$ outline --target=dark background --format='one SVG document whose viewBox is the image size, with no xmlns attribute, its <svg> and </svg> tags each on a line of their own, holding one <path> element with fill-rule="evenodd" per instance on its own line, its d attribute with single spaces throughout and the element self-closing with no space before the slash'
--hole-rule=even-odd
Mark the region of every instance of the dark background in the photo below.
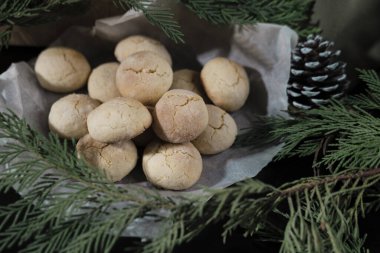
<svg viewBox="0 0 380 253">
<path fill-rule="evenodd" d="M 316 7 L 316 18 L 321 20 L 320 24 L 323 29 L 323 34 L 329 39 L 335 40 L 338 48 L 343 49 L 343 59 L 349 63 L 349 75 L 357 85 L 355 68 L 372 68 L 380 71 L 380 53 L 376 54 L 376 45 L 380 45 L 380 34 L 379 30 L 380 20 L 380 0 L 319 0 Z M 251 238 L 245 239 L 238 230 L 230 238 L 224 246 L 220 236 L 222 229 L 221 223 L 211 226 L 190 243 L 177 248 L 175 252 L 185 253 L 190 252 L 248 252 L 265 253 L 278 252 L 280 245 L 274 244 L 257 242 Z M 270 163 L 256 178 L 267 183 L 277 186 L 285 182 L 307 176 L 312 176 L 313 172 L 311 168 L 312 157 L 298 159 L 287 159 L 280 162 Z M 37 56 L 44 47 L 19 47 L 13 46 L 0 52 L 0 74 L 7 69 L 12 62 L 27 61 Z M 361 232 L 367 235 L 366 245 L 373 253 L 380 252 L 380 214 L 373 214 L 361 220 Z M 12 191 L 6 194 L 0 194 L 0 205 L 6 205 L 18 199 L 20 195 Z M 120 238 L 117 243 L 113 252 L 120 252 L 123 248 L 139 241 L 138 239 Z M 11 249 L 7 252 L 16 253 L 18 249 Z"/>
</svg>

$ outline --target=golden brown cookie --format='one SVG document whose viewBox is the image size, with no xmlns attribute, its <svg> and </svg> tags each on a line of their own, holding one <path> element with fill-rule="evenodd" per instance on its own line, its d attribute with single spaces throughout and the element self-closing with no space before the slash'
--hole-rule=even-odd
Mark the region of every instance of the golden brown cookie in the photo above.
<svg viewBox="0 0 380 253">
<path fill-rule="evenodd" d="M 145 105 L 154 105 L 167 90 L 169 90 L 173 80 L 173 73 L 171 67 L 165 60 L 150 52 L 145 51 L 131 55 L 121 63 L 117 71 L 116 80 L 117 87 L 122 96 L 126 97 L 130 97 L 138 100 Z"/>
<path fill-rule="evenodd" d="M 192 142 L 202 155 L 210 155 L 219 153 L 231 147 L 234 142 L 236 138 L 238 129 L 236 124 L 234 120 L 228 113 L 216 106 L 212 105 L 207 105 L 209 120 L 208 125 L 204 132 L 194 140 Z"/>
<path fill-rule="evenodd" d="M 222 57 L 218 57 L 209 61 L 203 68 L 201 72 L 201 78 L 203 86 L 208 96 L 214 104 L 223 109 L 231 112 L 240 109 L 245 103 L 248 97 L 250 88 L 247 74 L 243 67 L 231 60 Z"/>
<path fill-rule="evenodd" d="M 88 90 L 89 96 L 102 102 L 105 102 L 111 99 L 116 97 L 120 97 L 121 95 L 116 86 L 116 74 L 119 64 L 115 62 L 109 62 L 111 63 L 106 63 L 99 66 L 92 71 L 89 78 L 88 83 Z"/>
<path fill-rule="evenodd" d="M 200 96 L 190 91 L 177 89 L 179 90 L 171 90 L 165 93 L 161 99 L 157 103 L 153 114 L 154 118 L 153 129 L 160 139 L 173 143 L 182 143 L 191 141 L 200 135 L 205 129 L 208 123 L 208 114 L 206 105 Z"/>
<path fill-rule="evenodd" d="M 90 136 L 97 141 L 109 143 L 120 141 L 126 139 L 126 140 L 131 139 L 145 131 L 151 124 L 152 118 L 147 108 L 138 101 L 134 99 L 130 98 L 119 97 L 110 100 L 102 104 L 88 115 L 87 124 Z"/>
<path fill-rule="evenodd" d="M 100 102 L 91 98 L 87 95 L 79 94 L 71 94 L 66 96 L 65 96 L 55 102 L 51 107 L 48 119 L 49 123 L 49 127 L 52 132 L 57 133 L 61 137 L 71 139 L 71 138 L 78 139 L 88 133 L 86 120 L 87 121 L 88 114 L 98 106 L 100 105 Z"/>
<path fill-rule="evenodd" d="M 119 181 L 130 173 L 136 165 L 138 156 L 136 147 L 134 143 L 129 140 L 125 140 L 118 142 L 110 144 L 99 142 L 91 138 L 91 136 L 87 134 L 78 141 L 76 148 L 79 157 L 84 159 L 85 162 L 94 167 L 100 169 L 104 171 L 107 178 L 114 182 Z"/>
<path fill-rule="evenodd" d="M 91 70 L 91 68 L 87 60 L 84 55 L 77 51 L 69 48 L 61 47 L 51 47 L 41 52 L 37 59 L 35 66 L 35 72 L 38 80 L 42 87 L 50 91 L 62 93 L 75 91 L 85 85 Z"/>
<path fill-rule="evenodd" d="M 115 56 L 119 62 L 123 61 L 132 54 L 143 51 L 149 51 L 156 54 L 160 57 L 167 61 L 170 66 L 172 65 L 172 61 L 170 55 L 166 49 L 163 44 L 158 41 L 145 36 L 139 35 L 134 35 L 126 38 L 118 43 L 115 49 Z"/>
<path fill-rule="evenodd" d="M 199 179 L 201 175 L 203 166 L 201 156 L 197 149 L 190 143 L 176 144 L 165 143 L 156 141 L 149 144 L 144 151 L 143 160 L 143 170 L 149 182 L 161 188 L 172 190 L 184 190 L 189 188 L 195 184 Z"/>
</svg>

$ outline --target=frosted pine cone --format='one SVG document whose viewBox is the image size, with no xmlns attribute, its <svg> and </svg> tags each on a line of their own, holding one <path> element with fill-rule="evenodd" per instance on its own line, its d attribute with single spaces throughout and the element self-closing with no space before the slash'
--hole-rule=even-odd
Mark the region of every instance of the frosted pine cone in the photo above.
<svg viewBox="0 0 380 253">
<path fill-rule="evenodd" d="M 292 54 L 292 59 L 290 79 L 287 88 L 288 99 L 290 105 L 299 109 L 309 110 L 328 103 L 330 99 L 338 99 L 344 96 L 346 90 L 349 84 L 346 73 L 346 63 L 337 60 L 342 52 L 333 50 L 334 43 L 325 40 L 319 35 L 309 35 L 306 41 L 298 43 Z"/>
</svg>

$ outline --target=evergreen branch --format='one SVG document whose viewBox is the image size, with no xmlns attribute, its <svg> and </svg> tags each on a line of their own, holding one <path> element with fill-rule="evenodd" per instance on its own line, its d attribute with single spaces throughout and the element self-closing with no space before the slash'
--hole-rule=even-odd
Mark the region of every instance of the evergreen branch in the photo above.
<svg viewBox="0 0 380 253">
<path fill-rule="evenodd" d="M 354 96 L 346 100 L 345 103 L 333 101 L 327 106 L 300 113 L 296 119 L 273 118 L 269 118 L 262 124 L 241 134 L 237 139 L 236 146 L 247 146 L 256 147 L 257 143 L 263 143 L 263 140 L 257 138 L 258 135 L 266 139 L 267 143 L 280 140 L 284 142 L 284 146 L 277 156 L 277 160 L 287 157 L 296 156 L 309 156 L 314 154 L 315 158 L 314 167 L 324 166 L 330 169 L 333 168 L 337 170 L 353 168 L 368 168 L 380 166 L 380 119 L 374 116 L 365 110 L 371 110 L 378 109 L 380 105 L 380 80 L 377 74 L 373 71 L 361 70 L 360 78 L 367 83 L 368 89 L 365 94 Z"/>
<path fill-rule="evenodd" d="M 357 69 L 357 70 L 359 73 L 359 78 L 367 84 L 369 91 L 368 89 L 368 93 L 373 93 L 378 96 L 380 95 L 380 79 L 377 73 L 373 70 Z"/>
<path fill-rule="evenodd" d="M 8 47 L 8 43 L 10 40 L 11 39 L 12 27 L 8 25 L 8 26 L 0 27 L 0 52 L 5 46 L 6 48 Z"/>
<path fill-rule="evenodd" d="M 143 1 L 137 0 L 114 0 L 114 3 L 119 7 L 125 10 L 129 10 L 131 9 L 142 12 L 150 23 L 158 27 L 170 38 L 175 42 L 184 42 L 184 34 L 180 31 L 180 27 L 178 23 L 174 18 L 173 10 L 167 7 L 163 7 L 154 0 L 147 0 Z"/>
<path fill-rule="evenodd" d="M 363 252 L 363 240 L 358 232 L 358 226 L 355 222 L 360 214 L 364 215 L 367 211 L 362 208 L 363 196 L 380 181 L 380 169 L 376 168 L 368 171 L 356 170 L 345 171 L 335 175 L 324 176 L 302 179 L 284 185 L 277 189 L 255 180 L 247 180 L 229 188 L 213 192 L 213 196 L 210 200 L 200 199 L 179 205 L 173 211 L 161 235 L 144 247 L 144 253 L 159 252 L 171 252 L 175 246 L 189 241 L 210 224 L 225 220 L 223 235 L 225 239 L 238 227 L 246 228 L 245 236 L 260 235 L 267 235 L 272 240 L 278 240 L 283 234 L 281 252 L 350 252 L 354 253 Z M 268 216 L 280 213 L 286 224 L 285 228 L 271 223 Z M 283 208 L 285 203 L 289 208 Z"/>
<path fill-rule="evenodd" d="M 205 228 L 209 225 L 236 213 L 239 210 L 243 210 L 250 211 L 251 209 L 246 209 L 247 203 L 251 203 L 247 197 L 249 197 L 253 200 L 255 196 L 264 196 L 275 189 L 268 185 L 255 180 L 247 180 L 247 181 L 227 189 L 212 191 L 209 192 L 214 195 L 211 199 L 207 196 L 194 199 L 181 203 L 171 210 L 172 212 L 166 221 L 166 225 L 159 236 L 145 246 L 143 250 L 144 253 L 158 253 L 171 252 L 175 246 L 191 241 L 196 236 Z M 250 217 L 243 221 L 262 225 L 261 224 L 266 221 L 262 218 L 266 212 L 272 209 L 266 209 L 264 205 L 257 204 L 250 207 L 257 212 L 261 219 L 254 219 L 257 217 Z M 226 234 L 233 230 L 227 230 Z"/>
<path fill-rule="evenodd" d="M 365 215 L 369 210 L 364 209 L 364 201 L 363 196 L 380 181 L 380 169 L 376 168 L 364 172 L 360 170 L 355 170 L 325 177 L 309 179 L 304 186 L 297 186 L 289 188 L 281 193 L 285 195 L 292 195 L 295 197 L 288 197 L 290 212 L 289 221 L 284 233 L 286 236 L 282 245 L 281 252 L 325 252 L 364 252 L 363 243 L 363 239 L 361 239 L 357 222 L 360 215 Z"/>
<path fill-rule="evenodd" d="M 341 103 L 335 102 L 328 106 L 313 110 L 304 112 L 302 117 L 296 120 L 291 120 L 273 119 L 274 123 L 270 122 L 268 123 L 278 126 L 273 132 L 273 138 L 282 138 L 286 142 L 284 149 L 280 153 L 278 157 L 310 155 L 315 152 L 319 153 L 321 149 L 321 145 L 317 146 L 318 142 L 323 143 L 323 156 L 319 162 L 315 163 L 316 167 L 321 165 L 338 170 L 344 168 L 365 168 L 376 167 L 380 165 L 379 147 L 380 143 L 380 120 L 362 109 L 370 110 L 377 109 L 380 104 L 380 80 L 377 74 L 373 71 L 360 70 L 360 78 L 368 84 L 368 89 L 365 94 L 353 97 L 347 100 L 346 105 Z"/>
<path fill-rule="evenodd" d="M 317 165 L 325 165 L 334 168 L 338 170 L 344 168 L 366 168 L 380 166 L 379 146 L 380 144 L 380 120 L 373 116 L 358 108 L 346 108 L 340 103 L 334 102 L 329 106 L 307 112 L 305 118 L 301 119 L 280 122 L 289 125 L 285 128 L 278 128 L 273 131 L 274 136 L 278 138 L 282 137 L 285 144 L 284 148 L 280 152 L 277 159 L 288 156 L 307 155 L 313 154 L 316 150 L 307 146 L 308 142 L 316 147 L 316 142 L 335 134 L 336 142 L 327 144 L 327 151 Z"/>
<path fill-rule="evenodd" d="M 379 110 L 380 108 L 380 79 L 376 72 L 373 70 L 364 70 L 358 69 L 359 74 L 360 72 L 359 78 L 364 81 L 367 85 L 367 88 L 364 94 L 361 94 L 354 96 L 350 99 L 349 98 L 349 103 L 353 104 L 363 109 L 368 110 Z"/>
<path fill-rule="evenodd" d="M 249 24 L 254 24 L 258 22 L 269 22 L 283 25 L 287 25 L 297 30 L 303 35 L 307 33 L 312 33 L 317 32 L 317 30 L 309 24 L 310 16 L 312 8 L 314 4 L 314 0 L 295 0 L 291 1 L 275 0 L 255 0 L 257 1 L 233 0 L 228 1 L 214 0 L 210 1 L 206 0 L 181 0 L 186 6 L 188 8 L 197 14 L 200 18 L 208 21 L 214 24 L 236 24 L 240 25 Z M 306 23 L 310 25 L 302 26 Z"/>
<path fill-rule="evenodd" d="M 30 0 L 3 0 L 0 4 L 0 47 L 7 47 L 10 39 L 12 30 L 14 25 L 19 25 L 23 26 L 48 22 L 59 18 L 63 15 L 67 15 L 69 13 L 75 13 L 81 11 L 82 7 L 88 4 L 89 0 L 50 0 L 48 1 L 44 0 L 40 1 Z"/>
<path fill-rule="evenodd" d="M 127 225 L 136 218 L 148 215 L 150 211 L 159 208 L 171 208 L 174 204 L 172 200 L 163 197 L 158 198 L 157 193 L 135 186 L 120 187 L 108 181 L 100 171 L 89 167 L 82 161 L 77 159 L 76 155 L 67 141 L 61 142 L 56 135 L 51 135 L 47 138 L 32 129 L 22 120 L 12 113 L 0 113 L 0 139 L 8 141 L 1 147 L 0 160 L 2 165 L 9 165 L 0 175 L 0 188 L 3 192 L 15 184 L 18 190 L 24 190 L 24 198 L 9 206 L 0 208 L 1 231 L 0 236 L 0 251 L 32 241 L 22 252 L 52 252 L 65 250 L 71 252 L 89 252 L 94 246 L 100 246 L 104 252 L 109 252 L 118 237 Z M 115 209 L 114 205 L 120 203 L 128 203 L 127 208 Z M 54 168 L 54 175 L 47 173 Z M 54 232 L 46 232 L 46 228 Z M 62 185 L 66 189 L 62 192 Z M 70 226 L 70 230 L 64 229 Z"/>
<path fill-rule="evenodd" d="M 1 163 L 18 164 L 20 156 L 6 150 L 20 150 L 23 163 L 16 167 L 10 166 L 1 175 L 0 186 L 16 182 L 15 178 L 23 179 L 23 173 L 38 161 L 38 173 L 54 168 L 54 174 L 45 174 L 38 180 L 25 181 L 21 185 L 28 190 L 22 199 L 6 207 L 0 207 L 1 232 L 0 237 L 1 250 L 31 241 L 21 252 L 90 252 L 98 248 L 108 253 L 118 237 L 127 225 L 136 218 L 152 215 L 152 211 L 162 208 L 168 210 L 169 216 L 155 215 L 156 220 L 162 224 L 162 233 L 143 247 L 143 252 L 171 252 L 176 245 L 190 241 L 212 223 L 225 220 L 223 237 L 226 239 L 238 227 L 244 227 L 247 236 L 255 235 L 262 236 L 269 240 L 282 241 L 282 253 L 292 252 L 299 249 L 299 245 L 318 250 L 317 246 L 324 250 L 320 252 L 361 252 L 350 250 L 362 248 L 362 241 L 358 236 L 356 223 L 346 223 L 351 219 L 356 220 L 359 214 L 366 214 L 365 206 L 371 205 L 363 199 L 367 192 L 377 186 L 380 179 L 380 169 L 366 170 L 351 170 L 332 175 L 298 180 L 278 188 L 253 180 L 248 180 L 226 189 L 212 190 L 206 196 L 189 199 L 183 199 L 176 203 L 151 191 L 129 186 L 122 188 L 108 182 L 103 175 L 78 160 L 67 142 L 61 142 L 54 136 L 47 138 L 32 130 L 24 121 L 19 119 L 13 113 L 0 113 L 1 140 L 8 140 L 3 149 Z M 268 218 L 273 215 L 280 215 L 287 226 L 272 223 Z M 129 203 L 126 208 L 113 208 L 117 203 Z M 297 235 L 301 231 L 311 232 Z M 59 190 L 64 185 L 65 191 Z M 66 153 L 66 156 L 56 154 Z M 284 208 L 285 203 L 289 208 Z"/>
<path fill-rule="evenodd" d="M 319 32 L 320 30 L 310 23 L 311 10 L 315 0 L 294 0 L 290 1 L 276 0 L 265 0 L 253 1 L 235 0 L 225 1 L 215 0 L 211 1 L 199 0 L 181 0 L 189 9 L 196 13 L 199 17 L 215 24 L 222 24 L 226 25 L 233 24 L 254 24 L 258 22 L 270 22 L 289 26 L 297 30 L 302 35 Z M 90 0 L 44 0 L 40 1 L 26 0 L 4 0 L 0 5 L 0 40 L 1 46 L 7 46 L 10 38 L 12 29 L 14 25 L 29 25 L 47 22 L 74 13 L 81 13 L 82 6 L 88 6 Z M 131 9 L 142 12 L 150 23 L 160 28 L 169 37 L 176 42 L 184 42 L 184 36 L 177 21 L 174 16 L 172 9 L 152 0 L 112 0 L 117 7 L 127 10 Z"/>
</svg>

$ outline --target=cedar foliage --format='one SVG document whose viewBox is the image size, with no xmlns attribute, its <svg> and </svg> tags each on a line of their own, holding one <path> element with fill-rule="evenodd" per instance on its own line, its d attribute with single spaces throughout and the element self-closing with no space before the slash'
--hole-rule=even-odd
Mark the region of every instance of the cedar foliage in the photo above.
<svg viewBox="0 0 380 253">
<path fill-rule="evenodd" d="M 183 4 L 201 18 L 218 25 L 245 24 L 254 24 L 258 22 L 269 22 L 287 25 L 297 30 L 303 35 L 317 30 L 309 24 L 310 14 L 314 1 L 312 0 L 292 0 L 288 1 L 278 0 L 231 0 L 227 1 L 219 0 L 181 0 L 176 4 Z M 12 29 L 14 25 L 18 25 L 23 26 L 52 21 L 64 16 L 79 14 L 90 4 L 92 4 L 92 0 L 3 0 L 0 4 L 0 46 L 7 46 L 10 38 Z M 118 7 L 126 11 L 131 9 L 142 12 L 150 23 L 160 28 L 169 37 L 176 42 L 184 42 L 184 36 L 172 10 L 164 1 L 144 0 L 113 0 L 112 2 Z"/>
<path fill-rule="evenodd" d="M 0 112 L 0 138 L 3 144 L 0 154 L 0 164 L 7 167 L 0 175 L 0 191 L 5 192 L 12 187 L 23 193 L 23 198 L 12 204 L 0 207 L 0 251 L 26 243 L 21 252 L 109 252 L 117 239 L 128 225 L 137 218 L 149 217 L 159 223 L 161 230 L 157 236 L 134 250 L 148 253 L 171 252 L 176 246 L 190 241 L 209 225 L 218 222 L 223 222 L 223 237 L 225 241 L 239 226 L 245 230 L 245 235 L 281 243 L 281 253 L 300 252 L 347 252 L 352 253 L 367 252 L 364 246 L 364 239 L 360 234 L 358 220 L 369 213 L 380 210 L 379 186 L 380 176 L 379 158 L 378 145 L 377 119 L 357 105 L 358 101 L 373 104 L 380 86 L 379 78 L 374 71 L 361 71 L 361 78 L 368 83 L 370 93 L 353 97 L 344 104 L 335 102 L 328 106 L 306 112 L 298 119 L 270 118 L 266 121 L 269 139 L 284 141 L 284 146 L 278 158 L 319 153 L 316 165 L 329 168 L 325 175 L 303 178 L 275 187 L 253 179 L 246 180 L 226 189 L 214 190 L 205 189 L 205 194 L 200 196 L 175 198 L 161 196 L 155 191 L 132 185 L 118 186 L 108 181 L 101 172 L 89 167 L 77 158 L 71 142 L 61 141 L 54 135 L 44 136 L 30 128 L 26 122 L 10 112 Z M 256 141 L 246 137 L 254 135 L 246 133 L 244 146 L 251 145 Z M 276 217 L 284 222 L 275 222 L 269 217 Z M 335 137 L 326 141 L 331 134 Z"/>
</svg>

